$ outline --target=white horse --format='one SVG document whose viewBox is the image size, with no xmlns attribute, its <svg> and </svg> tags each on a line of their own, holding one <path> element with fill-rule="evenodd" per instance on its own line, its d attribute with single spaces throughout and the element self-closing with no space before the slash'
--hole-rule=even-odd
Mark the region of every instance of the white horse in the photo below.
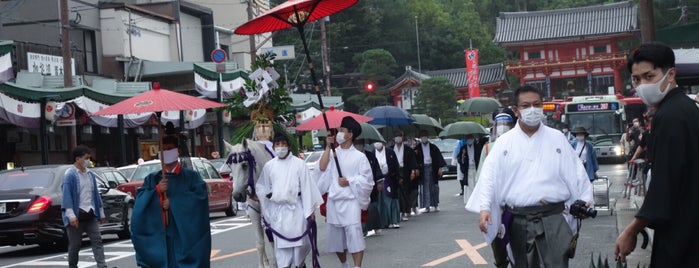
<svg viewBox="0 0 699 268">
<path fill-rule="evenodd" d="M 248 198 L 254 193 L 255 183 L 258 181 L 259 175 L 266 163 L 273 158 L 273 154 L 263 143 L 247 139 L 241 144 L 237 144 L 227 148 L 231 153 L 228 157 L 227 163 L 229 164 L 232 170 L 230 174 L 234 181 L 233 194 L 234 199 L 238 202 L 247 202 L 246 214 L 250 217 L 252 224 L 257 236 L 257 241 L 256 246 L 259 258 L 259 268 L 277 267 L 276 260 L 274 255 L 273 246 L 265 236 L 262 222 L 261 211 L 261 207 L 259 201 Z"/>
</svg>

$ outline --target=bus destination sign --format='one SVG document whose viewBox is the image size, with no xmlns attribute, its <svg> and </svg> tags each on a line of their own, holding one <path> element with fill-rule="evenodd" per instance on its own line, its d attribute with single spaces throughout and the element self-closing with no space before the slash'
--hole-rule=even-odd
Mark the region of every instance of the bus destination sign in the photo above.
<svg viewBox="0 0 699 268">
<path fill-rule="evenodd" d="M 587 103 L 573 104 L 569 105 L 568 110 L 570 112 L 579 112 L 594 111 L 617 110 L 619 109 L 619 103 L 617 102 L 605 102 L 601 103 Z"/>
</svg>

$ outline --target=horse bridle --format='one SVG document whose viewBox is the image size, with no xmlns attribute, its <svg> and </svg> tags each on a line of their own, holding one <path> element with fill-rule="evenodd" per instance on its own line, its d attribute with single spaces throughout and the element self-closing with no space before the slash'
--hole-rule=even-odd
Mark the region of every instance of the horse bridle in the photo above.
<svg viewBox="0 0 699 268">
<path fill-rule="evenodd" d="M 243 152 L 231 153 L 228 158 L 227 162 L 225 163 L 229 165 L 233 163 L 237 164 L 241 164 L 247 162 L 248 166 L 248 177 L 247 181 L 248 189 L 248 195 L 252 196 L 256 195 L 255 190 L 254 173 L 256 165 L 256 161 L 250 149 L 247 149 Z M 267 152 L 274 158 L 274 155 L 265 145 L 264 147 Z"/>
</svg>

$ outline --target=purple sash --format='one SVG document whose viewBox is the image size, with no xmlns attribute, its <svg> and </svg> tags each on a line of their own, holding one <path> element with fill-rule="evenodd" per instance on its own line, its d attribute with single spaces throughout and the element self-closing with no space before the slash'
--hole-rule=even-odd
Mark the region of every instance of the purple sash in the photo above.
<svg viewBox="0 0 699 268">
<path fill-rule="evenodd" d="M 319 259 L 318 261 L 319 253 L 317 243 L 317 227 L 316 222 L 309 217 L 307 220 L 307 227 L 305 231 L 301 235 L 297 237 L 289 238 L 278 232 L 271 227 L 267 221 L 263 217 L 262 219 L 265 226 L 265 232 L 270 242 L 273 242 L 273 234 L 287 241 L 295 242 L 301 239 L 308 234 L 312 250 L 313 268 L 320 268 Z"/>
</svg>

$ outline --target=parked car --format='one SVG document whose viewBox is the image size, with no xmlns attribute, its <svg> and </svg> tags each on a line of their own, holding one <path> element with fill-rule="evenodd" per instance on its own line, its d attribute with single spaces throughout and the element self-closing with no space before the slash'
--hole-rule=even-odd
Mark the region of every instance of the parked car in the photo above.
<svg viewBox="0 0 699 268">
<path fill-rule="evenodd" d="M 459 141 L 455 139 L 444 139 L 440 140 L 436 140 L 430 141 L 437 146 L 442 154 L 447 166 L 442 169 L 443 175 L 442 179 L 453 178 L 457 178 L 457 169 L 456 165 L 452 165 L 453 154 L 456 147 Z"/>
<path fill-rule="evenodd" d="M 209 208 L 210 212 L 220 211 L 224 211 L 227 216 L 233 216 L 237 215 L 237 205 L 232 196 L 233 185 L 232 181 L 222 178 L 218 171 L 210 161 L 204 158 L 196 157 L 181 157 L 180 160 L 183 166 L 197 171 L 201 176 L 207 185 Z M 151 160 L 138 165 L 131 178 L 130 182 L 117 186 L 118 189 L 129 194 L 135 198 L 137 189 L 141 187 L 146 176 L 154 172 L 158 172 L 162 170 L 162 166 L 160 160 Z"/>
<path fill-rule="evenodd" d="M 131 165 L 119 167 L 116 169 L 118 170 L 128 179 L 126 180 L 130 180 L 131 176 L 132 176 L 135 169 L 136 169 L 137 165 L 133 164 L 134 165 Z"/>
<path fill-rule="evenodd" d="M 323 153 L 323 151 L 314 151 L 310 152 L 306 152 L 304 156 L 304 160 L 308 169 L 313 170 Z"/>
<path fill-rule="evenodd" d="M 110 188 L 116 188 L 117 186 L 128 182 L 127 177 L 123 174 L 116 168 L 112 167 L 97 167 L 89 169 L 94 172 L 106 182 Z"/>
<path fill-rule="evenodd" d="M 63 250 L 67 249 L 68 241 L 62 219 L 61 209 L 62 197 L 61 186 L 66 170 L 73 165 L 49 165 L 45 166 L 33 166 L 17 169 L 0 171 L 0 246 L 29 245 L 37 244 L 43 247 L 57 247 Z M 125 193 L 109 187 L 106 181 L 98 176 L 97 180 L 99 192 L 103 202 L 104 210 L 106 216 L 105 223 L 100 225 L 101 234 L 116 234 L 122 239 L 130 238 L 130 230 L 129 225 L 133 202 L 132 197 Z"/>
<path fill-rule="evenodd" d="M 217 170 L 223 179 L 231 180 L 230 175 L 232 171 L 229 165 L 226 164 L 227 159 L 225 158 L 216 158 L 218 159 L 213 159 L 209 160 L 214 166 Z"/>
</svg>

